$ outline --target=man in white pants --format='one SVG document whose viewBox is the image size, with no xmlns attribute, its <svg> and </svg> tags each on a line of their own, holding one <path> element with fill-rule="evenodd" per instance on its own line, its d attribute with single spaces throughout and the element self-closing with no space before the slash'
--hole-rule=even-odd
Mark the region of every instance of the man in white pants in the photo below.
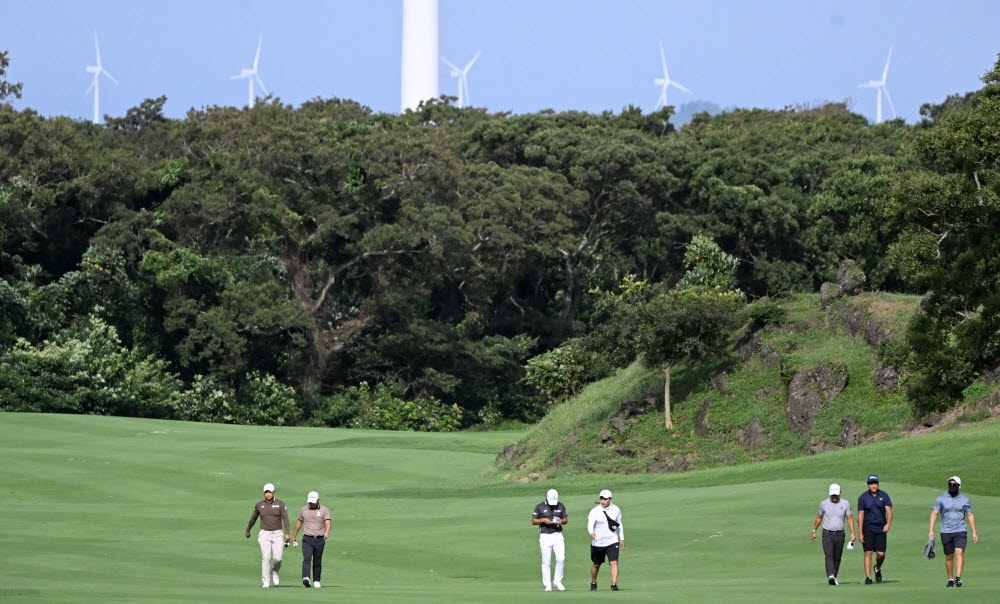
<svg viewBox="0 0 1000 604">
<path fill-rule="evenodd" d="M 553 584 L 560 592 L 565 590 L 562 581 L 564 575 L 565 545 L 563 533 L 563 525 L 567 523 L 568 519 L 566 508 L 558 499 L 558 493 L 554 488 L 547 491 L 545 500 L 536 506 L 532 515 L 532 525 L 540 525 L 540 543 L 542 562 L 541 567 L 543 584 L 546 591 L 551 591 Z M 554 551 L 556 562 L 554 579 L 550 580 L 550 567 L 551 555 Z"/>
<path fill-rule="evenodd" d="M 276 587 L 279 583 L 279 572 L 282 560 L 283 549 L 290 540 L 290 525 L 286 507 L 283 501 L 275 499 L 275 486 L 268 482 L 263 488 L 265 498 L 256 503 L 245 532 L 246 538 L 250 538 L 252 528 L 259 517 L 261 526 L 258 537 L 262 555 L 262 588 L 269 588 L 272 582 Z M 284 532 L 282 540 L 282 523 L 284 527 Z M 273 557 L 273 568 L 271 561 Z"/>
<path fill-rule="evenodd" d="M 592 579 L 590 590 L 595 592 L 597 588 L 596 578 L 600 567 L 606 558 L 611 568 L 611 590 L 616 591 L 620 590 L 617 585 L 619 551 L 624 549 L 625 545 L 621 510 L 612 503 L 612 492 L 605 489 L 600 492 L 598 505 L 590 511 L 588 517 L 587 530 L 592 539 L 591 548 L 591 558 L 592 562 L 591 575 Z"/>
</svg>

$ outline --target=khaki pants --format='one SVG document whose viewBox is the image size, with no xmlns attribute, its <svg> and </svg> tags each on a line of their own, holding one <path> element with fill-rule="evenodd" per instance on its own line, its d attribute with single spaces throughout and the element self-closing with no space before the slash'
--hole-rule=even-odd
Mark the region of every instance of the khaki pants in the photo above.
<svg viewBox="0 0 1000 604">
<path fill-rule="evenodd" d="M 280 530 L 271 531 L 259 530 L 258 541 L 262 554 L 262 582 L 270 585 L 272 568 L 271 561 L 273 556 L 273 572 L 277 573 L 280 568 L 283 554 L 284 544 L 283 532 Z"/>
</svg>

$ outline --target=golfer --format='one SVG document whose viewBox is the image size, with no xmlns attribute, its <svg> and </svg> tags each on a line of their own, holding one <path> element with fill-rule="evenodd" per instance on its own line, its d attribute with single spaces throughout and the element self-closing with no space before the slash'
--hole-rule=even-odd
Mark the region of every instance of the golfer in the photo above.
<svg viewBox="0 0 1000 604">
<path fill-rule="evenodd" d="M 940 512 L 942 520 L 941 527 L 941 539 L 946 558 L 945 563 L 948 580 L 946 587 L 959 587 L 963 585 L 961 578 L 967 541 L 966 517 L 972 529 L 973 543 L 978 542 L 974 516 L 969 498 L 959 492 L 963 483 L 958 476 L 951 476 L 948 481 L 948 492 L 940 495 L 934 503 L 930 517 L 930 525 L 929 538 L 933 538 L 935 522 Z"/>
<path fill-rule="evenodd" d="M 858 523 L 861 529 L 861 539 L 864 550 L 864 561 L 866 577 L 865 584 L 872 584 L 872 565 L 871 560 L 873 551 L 876 557 L 874 569 L 876 583 L 882 581 L 882 567 L 884 563 L 888 533 L 892 522 L 892 503 L 888 494 L 880 490 L 878 476 L 873 474 L 867 478 L 868 489 L 858 498 Z"/>
<path fill-rule="evenodd" d="M 263 486 L 264 498 L 256 503 L 245 532 L 246 538 L 250 538 L 252 527 L 260 517 L 260 528 L 258 539 L 262 554 L 262 588 L 269 588 L 272 581 L 275 586 L 279 585 L 279 572 L 282 560 L 283 548 L 290 540 L 289 529 L 289 520 L 286 507 L 282 501 L 275 498 L 275 488 L 273 484 L 268 483 Z M 284 529 L 284 539 L 282 539 L 282 525 Z M 273 567 L 271 562 L 273 557 Z"/>
<path fill-rule="evenodd" d="M 617 591 L 618 567 L 619 550 L 625 548 L 625 544 L 621 510 L 612 503 L 612 492 L 606 489 L 600 492 L 598 505 L 591 510 L 588 516 L 587 530 L 592 539 L 591 548 L 591 591 L 597 591 L 596 580 L 600 566 L 606 558 L 610 564 L 612 581 L 611 590 Z"/>
<path fill-rule="evenodd" d="M 302 566 L 302 582 L 305 587 L 320 588 L 322 558 L 326 539 L 328 538 L 331 526 L 331 516 L 328 508 L 319 504 L 319 493 L 312 490 L 307 496 L 307 505 L 301 508 L 292 535 L 292 540 L 294 544 L 299 530 L 304 527 L 302 546 L 303 561 Z M 312 568 L 312 584 L 310 584 L 310 563 Z"/>
<path fill-rule="evenodd" d="M 551 591 L 553 584 L 560 591 L 566 590 L 563 584 L 565 553 L 565 545 L 562 526 L 568 522 L 568 515 L 565 506 L 559 502 L 558 493 L 555 489 L 549 489 L 546 494 L 545 500 L 535 507 L 531 518 L 532 525 L 538 525 L 540 532 L 539 542 L 541 550 L 541 559 L 542 581 L 546 591 Z M 554 577 L 550 580 L 550 566 L 551 556 L 554 551 L 556 562 Z"/>
<path fill-rule="evenodd" d="M 835 483 L 830 485 L 828 493 L 829 497 L 821 501 L 818 509 L 818 513 L 812 531 L 812 541 L 816 540 L 818 527 L 822 522 L 822 544 L 825 557 L 825 564 L 829 585 L 838 585 L 837 578 L 845 542 L 844 524 L 847 519 L 851 534 L 849 549 L 853 549 L 853 544 L 856 535 L 850 503 L 840 498 L 841 490 L 839 485 Z"/>
</svg>

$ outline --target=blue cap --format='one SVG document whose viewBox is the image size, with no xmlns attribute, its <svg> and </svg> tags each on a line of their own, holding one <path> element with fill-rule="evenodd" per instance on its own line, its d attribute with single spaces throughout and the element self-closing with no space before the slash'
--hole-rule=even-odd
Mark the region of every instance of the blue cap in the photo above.
<svg viewBox="0 0 1000 604">
<path fill-rule="evenodd" d="M 880 483 L 879 482 L 878 476 L 873 474 L 868 476 L 867 481 L 868 484 L 876 483 Z"/>
</svg>

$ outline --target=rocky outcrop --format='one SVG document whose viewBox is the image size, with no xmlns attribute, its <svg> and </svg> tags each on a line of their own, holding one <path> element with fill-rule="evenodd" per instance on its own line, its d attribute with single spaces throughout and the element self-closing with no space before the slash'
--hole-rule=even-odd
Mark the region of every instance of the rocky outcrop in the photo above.
<svg viewBox="0 0 1000 604">
<path fill-rule="evenodd" d="M 681 471 L 692 465 L 698 458 L 696 454 L 688 454 L 683 456 L 671 457 L 663 453 L 647 463 L 647 472 L 654 473 L 664 473 Z"/>
<path fill-rule="evenodd" d="M 855 295 L 861 292 L 866 281 L 866 276 L 853 260 L 848 259 L 843 261 L 838 271 L 837 283 L 826 282 L 821 285 L 821 308 L 825 308 L 839 297 Z"/>
<path fill-rule="evenodd" d="M 511 444 L 504 446 L 495 459 L 499 461 L 499 460 L 507 458 L 513 463 L 516 463 L 520 458 L 523 452 L 519 450 L 516 444 Z"/>
<path fill-rule="evenodd" d="M 811 369 L 799 371 L 794 375 L 790 384 L 786 408 L 788 426 L 793 432 L 804 434 L 818 415 L 821 408 L 831 402 L 846 387 L 848 378 L 847 366 L 842 363 L 823 363 Z"/>
<path fill-rule="evenodd" d="M 737 440 L 745 447 L 749 449 L 759 448 L 765 445 L 768 441 L 768 437 L 763 431 L 758 417 L 754 417 L 748 425 L 744 429 L 737 431 L 736 436 Z"/>
<path fill-rule="evenodd" d="M 812 455 L 820 453 L 827 452 L 839 449 L 837 445 L 823 441 L 820 436 L 813 436 L 808 439 L 803 448 L 802 452 L 808 455 Z"/>
<path fill-rule="evenodd" d="M 844 417 L 844 419 L 840 436 L 841 446 L 846 447 L 855 446 L 864 442 L 867 436 L 867 430 L 862 426 L 858 426 L 850 415 Z"/>
<path fill-rule="evenodd" d="M 696 433 L 701 437 L 706 437 L 710 435 L 710 429 L 708 425 L 708 415 L 712 398 L 711 396 L 706 396 L 693 418 L 693 422 Z"/>
<path fill-rule="evenodd" d="M 734 348 L 735 352 L 746 361 L 758 351 L 762 345 L 762 341 L 758 332 L 759 328 L 755 324 L 748 327 L 737 341 Z"/>
<path fill-rule="evenodd" d="M 777 388 L 768 386 L 760 389 L 756 391 L 755 396 L 756 400 L 762 401 L 769 397 L 772 393 L 777 391 Z"/>
<path fill-rule="evenodd" d="M 898 388 L 898 384 L 899 376 L 898 372 L 894 367 L 886 365 L 877 369 L 874 374 L 875 388 L 882 394 L 887 395 L 895 393 Z"/>
</svg>

